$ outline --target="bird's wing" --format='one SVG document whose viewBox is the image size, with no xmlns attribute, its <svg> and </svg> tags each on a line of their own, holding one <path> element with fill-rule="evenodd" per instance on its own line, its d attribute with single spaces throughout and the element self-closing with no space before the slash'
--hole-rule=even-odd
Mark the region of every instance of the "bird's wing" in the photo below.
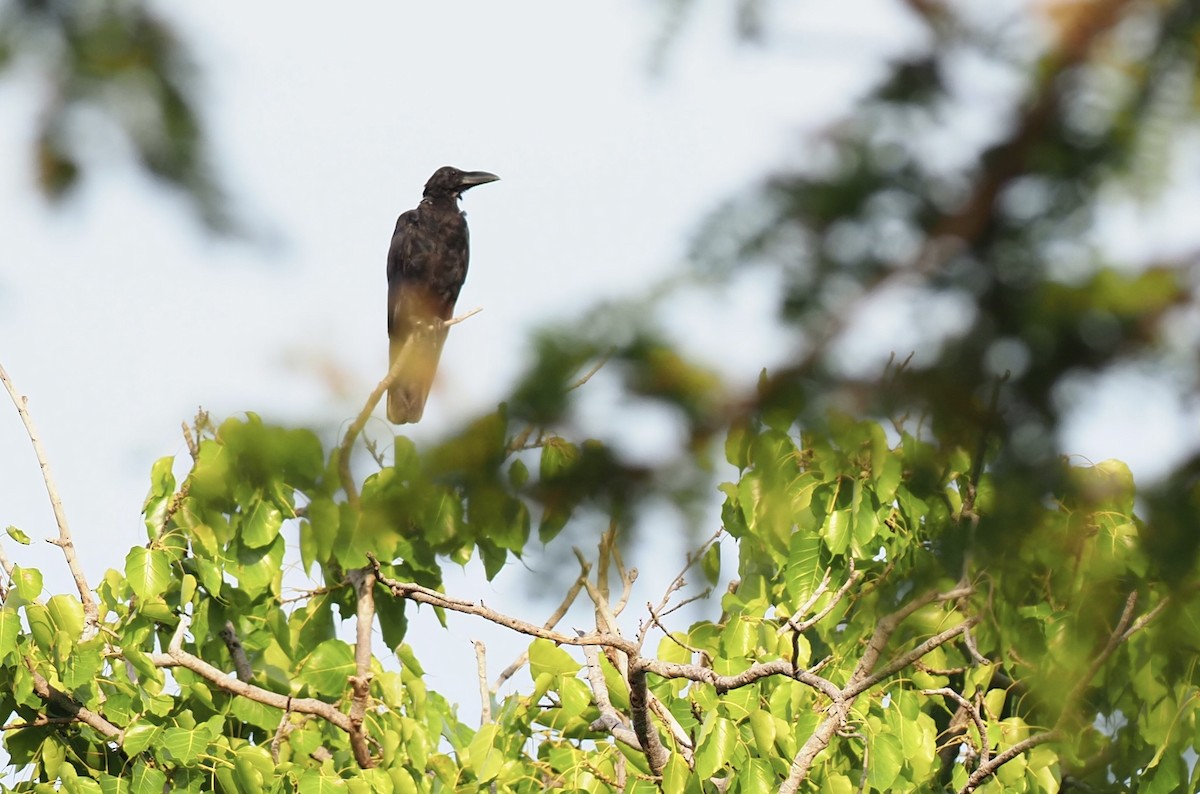
<svg viewBox="0 0 1200 794">
<path fill-rule="evenodd" d="M 388 417 L 394 423 L 416 422 L 420 419 L 431 387 L 448 330 L 440 321 L 450 318 L 462 279 L 454 280 L 454 274 L 463 269 L 455 264 L 462 256 L 458 250 L 456 235 L 450 234 L 450 246 L 436 222 L 422 222 L 419 209 L 404 213 L 398 220 L 388 255 L 388 323 L 390 358 L 397 375 L 389 392 Z"/>
</svg>

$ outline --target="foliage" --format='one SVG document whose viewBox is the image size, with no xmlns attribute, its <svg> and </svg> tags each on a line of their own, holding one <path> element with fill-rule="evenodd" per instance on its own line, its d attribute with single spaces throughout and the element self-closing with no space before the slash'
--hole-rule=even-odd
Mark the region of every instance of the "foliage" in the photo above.
<svg viewBox="0 0 1200 794">
<path fill-rule="evenodd" d="M 973 771 L 994 790 L 1055 791 L 1066 775 L 1102 785 L 1139 779 L 1148 790 L 1175 790 L 1188 776 L 1180 760 L 1195 741 L 1191 649 L 1200 638 L 1194 595 L 1171 594 L 1142 553 L 1130 472 L 1119 462 L 1063 470 L 1072 495 L 1034 510 L 1038 529 L 1010 548 L 1025 575 L 1001 576 L 974 562 L 959 540 L 996 497 L 989 477 L 971 474 L 972 450 L 944 447 L 867 422 L 834 416 L 827 434 L 796 433 L 788 424 L 753 419 L 730 432 L 725 453 L 741 474 L 724 485 L 723 530 L 689 562 L 713 586 L 719 581 L 719 544 L 737 544 L 736 583 L 691 626 L 669 625 L 681 580 L 643 617 L 636 638 L 622 637 L 615 618 L 632 598 L 608 594 L 610 573 L 624 590 L 634 584 L 607 534 L 588 589 L 596 605 L 596 631 L 582 638 L 545 630 L 529 645 L 528 683 L 491 707 L 492 718 L 478 727 L 459 720 L 456 707 L 427 686 L 419 652 L 403 643 L 407 599 L 533 631 L 535 627 L 441 593 L 440 561 L 480 554 L 491 573 L 530 542 L 531 516 L 565 508 L 559 492 L 550 508 L 543 496 L 564 467 L 585 465 L 562 438 L 546 439 L 537 466 L 522 464 L 517 433 L 496 413 L 459 436 L 420 454 L 398 436 L 396 463 L 366 478 L 358 499 L 342 496 L 336 460 L 309 431 L 270 427 L 253 415 L 202 431 L 187 478 L 177 484 L 171 457 L 154 464 L 145 510 L 148 544 L 130 550 L 123 571 L 109 570 L 98 588 L 100 631 L 86 640 L 84 606 L 76 595 L 43 596 L 39 571 L 14 567 L 0 617 L 0 712 L 9 715 L 5 741 L 14 763 L 32 777 L 12 790 L 100 790 L 447 791 L 496 786 L 498 791 L 702 791 L 725 779 L 730 791 L 785 790 L 802 758 L 817 759 L 803 774 L 822 791 L 970 787 Z M 302 566 L 318 571 L 324 585 L 287 604 L 281 594 L 286 548 L 298 537 Z M 360 659 L 337 626 L 377 616 L 386 648 Z M 350 716 L 361 699 L 366 754 L 357 757 Z M 1024 741 L 1027 749 L 1002 766 L 987 766 Z M 370 587 L 358 589 L 351 568 L 370 577 Z"/>
</svg>

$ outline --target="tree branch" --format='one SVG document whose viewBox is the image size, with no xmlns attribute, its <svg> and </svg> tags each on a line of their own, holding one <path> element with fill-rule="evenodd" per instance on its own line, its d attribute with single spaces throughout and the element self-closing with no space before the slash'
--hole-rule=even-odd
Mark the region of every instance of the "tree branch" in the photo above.
<svg viewBox="0 0 1200 794">
<path fill-rule="evenodd" d="M 32 675 L 34 691 L 42 700 L 67 712 L 76 720 L 86 724 L 119 743 L 123 736 L 123 731 L 100 715 L 80 704 L 67 694 L 52 686 L 36 669 L 32 660 L 26 658 L 26 664 Z"/>
<path fill-rule="evenodd" d="M 989 761 L 980 765 L 970 776 L 967 782 L 958 794 L 970 794 L 974 791 L 1001 766 L 1019 755 L 1041 744 L 1061 739 L 1061 732 L 1056 729 L 1031 736 L 998 754 Z"/>
<path fill-rule="evenodd" d="M 980 757 L 983 764 L 987 764 L 990 759 L 990 744 L 988 739 L 986 723 L 982 718 L 976 706 L 959 693 L 948 687 L 937 689 L 927 689 L 920 691 L 927 696 L 939 695 L 955 700 L 968 715 L 976 726 L 980 739 Z"/>
<path fill-rule="evenodd" d="M 166 653 L 152 653 L 147 655 L 153 665 L 161 668 L 182 667 L 195 673 L 225 691 L 277 708 L 320 717 L 348 733 L 351 728 L 349 717 L 340 711 L 332 704 L 312 698 L 293 698 L 241 681 L 182 649 L 183 636 L 191 622 L 190 616 L 182 615 Z"/>
<path fill-rule="evenodd" d="M 590 569 L 590 564 L 585 561 L 583 571 L 573 584 L 560 604 L 543 625 L 545 629 L 552 630 L 565 615 L 585 585 Z M 526 650 L 506 668 L 499 675 L 492 687 L 493 692 L 498 691 L 500 687 L 528 661 L 528 651 Z"/>
<path fill-rule="evenodd" d="M 637 654 L 637 648 L 631 641 L 616 635 L 601 633 L 594 633 L 572 636 L 538 626 L 492 610 L 483 605 L 452 598 L 416 584 L 399 582 L 382 574 L 378 561 L 373 555 L 368 555 L 374 565 L 379 581 L 389 588 L 392 595 L 461 613 L 475 615 L 523 634 L 549 640 L 555 643 L 580 647 L 594 645 L 613 648 L 633 656 Z"/>
<path fill-rule="evenodd" d="M 370 699 L 369 691 L 372 678 L 371 667 L 372 652 L 371 638 L 375 614 L 374 589 L 376 578 L 372 567 L 352 569 L 346 576 L 355 589 L 357 605 L 356 612 L 355 675 L 349 678 L 352 690 L 352 698 L 349 716 L 350 729 L 349 735 L 352 750 L 359 767 L 365 769 L 374 767 L 375 763 L 371 756 L 368 740 L 363 724 Z"/>
<path fill-rule="evenodd" d="M 595 698 L 601 716 L 590 725 L 589 729 L 596 731 L 607 731 L 618 741 L 641 752 L 642 747 L 635 733 L 626 726 L 626 720 L 612 705 L 607 685 L 604 679 L 599 659 L 600 655 L 596 646 L 584 646 L 583 651 L 587 667 L 587 677 Z"/>
<path fill-rule="evenodd" d="M 4 368 L 0 364 L 0 377 L 22 420 L 35 452 L 57 524 L 59 537 L 48 541 L 62 550 L 80 597 L 84 613 L 85 621 L 80 640 L 87 641 L 98 635 L 100 625 L 98 605 L 92 593 L 75 552 L 75 548 L 63 506 L 50 470 L 49 463 L 27 406 L 27 397 L 18 395 L 12 382 Z"/>
<path fill-rule="evenodd" d="M 250 682 L 253 677 L 253 670 L 250 664 L 244 648 L 237 635 L 236 630 L 232 622 L 227 620 L 223 629 L 219 632 L 219 636 L 225 644 L 231 655 L 238 678 L 243 681 Z"/>
</svg>

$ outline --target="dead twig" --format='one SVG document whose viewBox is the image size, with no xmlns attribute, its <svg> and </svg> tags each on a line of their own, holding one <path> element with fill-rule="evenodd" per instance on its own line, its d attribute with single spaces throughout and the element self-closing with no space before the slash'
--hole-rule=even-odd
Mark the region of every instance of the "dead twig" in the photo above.
<svg viewBox="0 0 1200 794">
<path fill-rule="evenodd" d="M 75 547 L 61 500 L 49 467 L 49 463 L 27 406 L 27 397 L 18 394 L 7 372 L 0 364 L 0 377 L 21 418 L 36 455 L 58 528 L 58 538 L 47 541 L 59 547 L 63 553 L 81 599 L 85 620 L 80 639 L 85 642 L 97 636 L 100 626 L 98 605 L 92 594 L 75 551 Z"/>
<path fill-rule="evenodd" d="M 590 565 L 585 560 L 583 571 L 573 584 L 560 604 L 542 626 L 546 629 L 553 629 L 566 614 L 570 607 L 584 587 L 590 570 Z M 493 692 L 498 691 L 500 687 L 528 661 L 528 651 L 525 651 L 507 667 L 499 675 L 492 687 Z"/>
</svg>

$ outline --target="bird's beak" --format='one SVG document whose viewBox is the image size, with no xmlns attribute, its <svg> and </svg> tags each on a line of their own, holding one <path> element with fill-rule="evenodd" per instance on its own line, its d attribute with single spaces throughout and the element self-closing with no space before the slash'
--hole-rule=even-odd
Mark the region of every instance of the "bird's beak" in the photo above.
<svg viewBox="0 0 1200 794">
<path fill-rule="evenodd" d="M 465 190 L 475 186 L 485 184 L 491 182 L 498 181 L 499 177 L 491 173 L 482 171 L 463 172 L 460 178 L 461 190 Z"/>
</svg>

